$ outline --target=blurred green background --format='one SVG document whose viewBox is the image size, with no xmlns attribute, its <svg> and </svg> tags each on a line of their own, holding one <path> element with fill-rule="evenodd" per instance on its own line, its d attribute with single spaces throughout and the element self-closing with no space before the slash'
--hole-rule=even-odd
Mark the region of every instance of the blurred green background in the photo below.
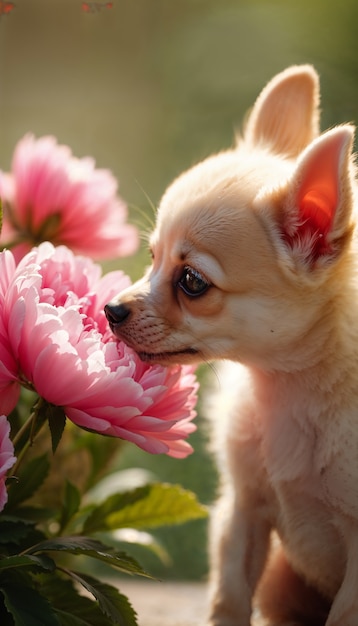
<svg viewBox="0 0 358 626">
<path fill-rule="evenodd" d="M 0 16 L 0 169 L 9 170 L 14 145 L 27 132 L 55 135 L 60 143 L 68 144 L 77 157 L 92 155 L 99 166 L 111 169 L 120 181 L 120 192 L 130 207 L 130 219 L 146 231 L 153 218 L 153 210 L 166 186 L 180 171 L 214 151 L 229 147 L 246 111 L 269 79 L 290 64 L 313 62 L 321 76 L 323 128 L 346 121 L 358 121 L 358 0 L 237 0 L 122 0 L 87 2 L 88 11 L 81 0 L 16 0 L 11 11 Z M 162 480 L 178 482 L 195 491 L 203 502 L 213 501 L 217 476 L 205 448 L 205 426 L 199 416 L 199 431 L 192 438 L 196 453 L 184 461 L 149 456 L 128 445 L 120 458 L 120 467 L 145 467 Z M 182 528 L 164 529 L 159 536 L 172 555 L 173 565 L 164 569 L 155 559 L 147 565 L 153 573 L 164 578 L 200 578 L 206 574 L 206 523 L 197 522 Z M 144 246 L 135 257 L 114 262 L 136 279 L 149 259 Z"/>
</svg>

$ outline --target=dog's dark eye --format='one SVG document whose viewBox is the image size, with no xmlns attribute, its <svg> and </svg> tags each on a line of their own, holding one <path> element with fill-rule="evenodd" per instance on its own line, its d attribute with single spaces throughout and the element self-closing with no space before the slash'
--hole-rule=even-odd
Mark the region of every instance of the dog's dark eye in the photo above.
<svg viewBox="0 0 358 626">
<path fill-rule="evenodd" d="M 193 269 L 189 267 L 185 267 L 182 275 L 178 283 L 179 287 L 189 296 L 198 296 L 204 293 L 208 288 L 209 284 L 198 271 Z"/>
</svg>

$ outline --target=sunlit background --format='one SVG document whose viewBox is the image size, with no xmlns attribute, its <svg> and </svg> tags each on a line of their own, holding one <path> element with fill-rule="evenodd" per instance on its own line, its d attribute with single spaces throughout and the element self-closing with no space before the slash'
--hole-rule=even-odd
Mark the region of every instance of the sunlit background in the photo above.
<svg viewBox="0 0 358 626">
<path fill-rule="evenodd" d="M 68 144 L 76 156 L 94 156 L 98 166 L 111 169 L 120 181 L 120 192 L 130 208 L 130 219 L 146 231 L 154 217 L 153 210 L 166 186 L 179 172 L 212 152 L 230 146 L 246 112 L 265 83 L 275 74 L 291 64 L 312 62 L 321 75 L 322 103 L 322 129 L 346 121 L 358 121 L 358 4 L 356 0 L 120 0 L 94 2 L 77 0 L 17 0 L 0 4 L 0 169 L 9 170 L 14 145 L 26 132 L 55 135 L 60 143 Z M 199 432 L 191 439 L 197 452 L 185 461 L 153 457 L 128 445 L 120 458 L 121 467 L 143 467 L 162 480 L 181 483 L 197 492 L 202 502 L 211 502 L 215 491 L 216 475 L 205 449 L 204 423 L 199 419 Z M 160 538 L 172 555 L 173 565 L 163 567 L 154 556 L 148 567 L 160 577 L 199 578 L 206 574 L 206 524 L 201 521 L 160 533 Z M 148 259 L 145 246 L 133 259 L 111 263 L 128 272 L 133 279 L 139 277 Z"/>
</svg>

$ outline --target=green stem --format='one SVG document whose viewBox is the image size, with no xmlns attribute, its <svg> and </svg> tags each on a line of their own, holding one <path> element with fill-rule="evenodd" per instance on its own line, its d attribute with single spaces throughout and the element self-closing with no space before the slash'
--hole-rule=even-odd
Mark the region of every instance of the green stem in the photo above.
<svg viewBox="0 0 358 626">
<path fill-rule="evenodd" d="M 29 417 L 24 423 L 13 438 L 13 443 L 15 449 L 18 443 L 19 443 L 26 432 L 32 425 L 37 413 L 36 409 L 34 410 L 33 410 Z"/>
<path fill-rule="evenodd" d="M 30 446 L 30 440 L 27 440 L 24 446 L 21 450 L 17 455 L 17 460 L 15 464 L 12 468 L 11 473 L 12 476 L 16 476 L 18 472 L 20 466 L 27 451 Z"/>
<path fill-rule="evenodd" d="M 16 434 L 13 439 L 13 443 L 17 460 L 15 464 L 12 469 L 12 475 L 16 475 L 18 470 L 27 451 L 32 444 L 35 437 L 38 431 L 35 430 L 37 420 L 39 413 L 43 406 L 45 402 L 40 396 L 34 405 L 33 409 L 28 419 L 24 423 Z M 20 443 L 27 431 L 30 431 L 29 435 L 26 440 L 26 441 L 20 450 L 16 452 L 16 446 L 20 444 Z"/>
</svg>

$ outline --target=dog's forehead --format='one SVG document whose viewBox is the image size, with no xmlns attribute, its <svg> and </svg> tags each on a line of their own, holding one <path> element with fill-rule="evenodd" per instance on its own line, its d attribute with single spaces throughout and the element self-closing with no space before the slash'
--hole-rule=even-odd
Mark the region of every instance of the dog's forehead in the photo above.
<svg viewBox="0 0 358 626">
<path fill-rule="evenodd" d="M 167 189 L 162 198 L 158 211 L 158 223 L 163 219 L 167 221 L 175 217 L 178 212 L 183 213 L 187 207 L 188 211 L 193 206 L 206 201 L 209 207 L 214 205 L 218 198 L 235 185 L 239 179 L 244 179 L 238 151 L 229 151 L 208 158 L 180 175 Z"/>
<path fill-rule="evenodd" d="M 166 191 L 159 206 L 156 227 L 151 239 L 152 248 L 158 263 L 162 261 L 177 264 L 181 262 L 195 263 L 194 254 L 213 254 L 213 250 L 226 272 L 235 258 L 252 257 L 252 242 L 255 241 L 255 250 L 260 258 L 270 258 L 271 247 L 260 219 L 255 208 L 255 200 L 266 186 L 277 185 L 280 177 L 286 178 L 287 164 L 278 158 L 279 177 L 274 179 L 272 173 L 272 155 L 270 159 L 264 151 L 259 152 L 254 159 L 243 149 L 219 154 L 195 166 L 175 180 Z M 255 259 L 249 263 L 255 267 Z"/>
<path fill-rule="evenodd" d="M 193 254 L 195 250 L 206 252 L 220 245 L 227 246 L 230 242 L 238 244 L 242 239 L 247 240 L 251 238 L 253 231 L 257 232 L 258 227 L 257 218 L 252 206 L 255 195 L 235 180 L 224 188 L 211 188 L 200 193 L 196 190 L 193 194 L 185 197 L 181 194 L 168 197 L 166 203 L 162 205 L 158 215 L 157 225 L 151 239 L 152 247 L 166 248 L 172 257 L 182 260 Z"/>
<path fill-rule="evenodd" d="M 292 161 L 277 156 L 269 155 L 266 150 L 248 151 L 244 145 L 239 148 L 214 155 L 199 163 L 179 176 L 167 189 L 163 196 L 158 209 L 157 224 L 160 229 L 165 221 L 165 226 L 169 228 L 172 222 L 176 226 L 181 219 L 189 219 L 199 211 L 205 210 L 207 217 L 214 214 L 217 218 L 217 210 L 223 206 L 238 209 L 252 205 L 256 196 L 260 194 L 264 188 L 276 186 L 286 179 L 292 168 Z"/>
</svg>

